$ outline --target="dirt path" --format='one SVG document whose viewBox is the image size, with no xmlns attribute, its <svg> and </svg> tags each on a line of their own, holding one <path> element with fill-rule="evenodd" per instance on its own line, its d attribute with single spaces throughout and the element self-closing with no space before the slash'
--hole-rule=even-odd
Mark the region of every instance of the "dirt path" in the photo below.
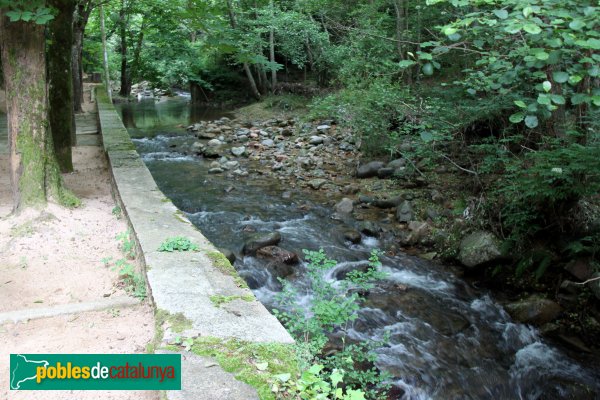
<svg viewBox="0 0 600 400">
<path fill-rule="evenodd" d="M 84 203 L 81 207 L 71 210 L 51 204 L 44 210 L 27 210 L 18 216 L 10 215 L 11 202 L 7 172 L 8 156 L 0 154 L 0 317 L 6 312 L 46 308 L 45 312 L 51 315 L 59 307 L 71 304 L 105 303 L 128 298 L 116 272 L 101 260 L 123 258 L 115 236 L 127 230 L 126 222 L 119 216 L 111 195 L 107 164 L 100 146 L 84 146 L 74 148 L 75 173 L 64 175 L 65 183 Z M 154 335 L 154 320 L 151 306 L 146 302 L 122 308 L 110 307 L 101 310 L 68 314 L 18 322 L 6 322 L 0 326 L 0 399 L 158 399 L 158 393 L 117 391 L 107 392 L 22 392 L 8 391 L 9 383 L 9 353 L 143 353 Z"/>
</svg>

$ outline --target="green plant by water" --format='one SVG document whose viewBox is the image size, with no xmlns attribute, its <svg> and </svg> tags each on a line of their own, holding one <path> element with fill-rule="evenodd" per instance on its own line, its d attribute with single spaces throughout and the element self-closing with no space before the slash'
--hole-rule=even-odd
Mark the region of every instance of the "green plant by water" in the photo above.
<svg viewBox="0 0 600 400">
<path fill-rule="evenodd" d="M 166 239 L 161 244 L 158 250 L 163 252 L 186 251 L 196 251 L 200 248 L 188 238 L 183 236 L 176 236 L 174 237 L 170 237 Z"/>
<path fill-rule="evenodd" d="M 289 281 L 281 280 L 284 289 L 278 298 L 281 309 L 273 311 L 296 340 L 296 347 L 300 368 L 303 372 L 299 381 L 294 382 L 289 389 L 304 391 L 300 398 L 332 398 L 355 399 L 361 392 L 368 398 L 383 398 L 389 386 L 385 382 L 387 375 L 379 371 L 374 365 L 376 358 L 375 349 L 383 344 L 379 342 L 359 343 L 349 343 L 347 333 L 352 324 L 358 317 L 358 313 L 364 300 L 362 293 L 374 287 L 374 282 L 384 278 L 385 274 L 377 270 L 381 265 L 378 250 L 372 250 L 366 270 L 354 270 L 348 273 L 344 279 L 335 283 L 327 281 L 323 276 L 338 263 L 331 259 L 321 249 L 317 251 L 303 250 L 307 261 L 308 291 L 313 297 L 308 309 L 298 304 L 299 292 Z M 341 337 L 341 349 L 333 355 L 324 355 L 323 351 L 330 340 L 329 335 L 335 332 Z M 342 377 L 347 391 L 343 393 L 338 390 L 336 381 Z"/>
</svg>

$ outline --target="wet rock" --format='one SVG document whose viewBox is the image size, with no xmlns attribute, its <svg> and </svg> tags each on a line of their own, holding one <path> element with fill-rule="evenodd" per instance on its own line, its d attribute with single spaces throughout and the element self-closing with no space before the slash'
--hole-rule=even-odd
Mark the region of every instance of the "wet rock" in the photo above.
<svg viewBox="0 0 600 400">
<path fill-rule="evenodd" d="M 212 147 L 217 147 L 222 145 L 223 143 L 218 139 L 211 139 L 207 144 L 207 146 Z"/>
<path fill-rule="evenodd" d="M 362 221 L 359 226 L 359 230 L 363 233 L 368 236 L 377 237 L 379 237 L 381 230 L 381 228 L 375 223 L 371 221 Z"/>
<path fill-rule="evenodd" d="M 318 145 L 323 143 L 324 142 L 324 138 L 320 136 L 311 136 L 309 140 L 309 144 L 312 145 Z"/>
<path fill-rule="evenodd" d="M 216 137 L 216 133 L 207 131 L 199 131 L 196 136 L 201 139 L 215 139 Z"/>
<path fill-rule="evenodd" d="M 339 149 L 343 151 L 354 151 L 355 149 L 355 148 L 352 144 L 345 142 L 343 142 L 339 144 Z"/>
<path fill-rule="evenodd" d="M 225 171 L 222 168 L 218 167 L 214 168 L 212 168 L 208 170 L 209 175 L 210 174 L 215 174 L 222 173 Z"/>
<path fill-rule="evenodd" d="M 353 202 L 351 199 L 347 198 L 343 198 L 340 202 L 336 204 L 335 209 L 337 213 L 342 214 L 348 214 L 352 213 L 354 206 L 353 207 Z"/>
<path fill-rule="evenodd" d="M 254 254 L 260 249 L 264 247 L 277 245 L 281 240 L 281 234 L 278 232 L 274 232 L 270 233 L 266 233 L 256 234 L 246 241 L 244 245 L 242 250 L 243 254 Z"/>
<path fill-rule="evenodd" d="M 395 170 L 399 168 L 405 167 L 407 162 L 406 159 L 400 158 L 401 159 L 396 159 L 389 162 L 386 166 L 388 168 Z"/>
<path fill-rule="evenodd" d="M 282 263 L 293 265 L 299 263 L 299 258 L 297 254 L 293 252 L 284 249 L 277 246 L 266 246 L 258 249 L 256 255 L 261 258 L 273 260 Z"/>
<path fill-rule="evenodd" d="M 324 124 L 317 126 L 316 130 L 323 132 L 327 131 L 331 128 L 330 125 Z"/>
<path fill-rule="evenodd" d="M 514 320 L 519 322 L 537 325 L 543 325 L 555 319 L 560 314 L 561 310 L 560 306 L 555 302 L 551 300 L 543 298 L 537 295 L 533 295 L 521 301 L 508 304 L 505 307 L 506 310 Z"/>
<path fill-rule="evenodd" d="M 189 131 L 195 132 L 199 131 L 202 127 L 202 124 L 198 123 L 191 125 L 186 128 Z"/>
<path fill-rule="evenodd" d="M 433 221 L 437 220 L 440 216 L 440 215 L 436 210 L 432 208 L 428 208 L 426 211 L 426 216 L 432 221 Z"/>
<path fill-rule="evenodd" d="M 437 203 L 443 203 L 445 199 L 443 195 L 436 189 L 433 189 L 430 194 L 431 198 L 431 200 Z"/>
<path fill-rule="evenodd" d="M 396 207 L 400 204 L 401 204 L 402 200 L 400 197 L 396 197 L 392 198 L 386 198 L 376 199 L 371 202 L 374 206 L 383 209 L 388 209 Z"/>
<path fill-rule="evenodd" d="M 218 248 L 218 249 L 229 261 L 232 265 L 233 265 L 236 260 L 236 258 L 235 254 L 231 250 L 224 248 Z"/>
<path fill-rule="evenodd" d="M 366 164 L 362 165 L 357 169 L 356 176 L 358 178 L 368 178 L 377 176 L 378 170 L 384 167 L 385 163 L 378 161 L 373 161 Z"/>
<path fill-rule="evenodd" d="M 405 200 L 397 207 L 396 216 L 396 220 L 400 223 L 407 223 L 413 220 L 414 214 L 413 216 L 413 211 L 411 203 L 407 200 Z"/>
<path fill-rule="evenodd" d="M 273 147 L 275 143 L 274 142 L 272 139 L 266 139 L 262 141 L 261 140 L 261 144 L 266 147 Z"/>
<path fill-rule="evenodd" d="M 204 152 L 204 157 L 209 158 L 218 158 L 222 156 L 223 151 L 222 147 L 207 147 Z"/>
<path fill-rule="evenodd" d="M 429 230 L 429 226 L 427 222 L 417 221 L 412 221 L 408 224 L 408 228 L 410 232 L 409 239 L 410 243 L 417 243 L 423 239 L 427 236 Z"/>
<path fill-rule="evenodd" d="M 235 169 L 239 167 L 239 162 L 237 161 L 228 161 L 224 163 L 223 163 L 222 167 L 228 170 L 230 170 Z"/>
<path fill-rule="evenodd" d="M 380 168 L 377 172 L 377 174 L 378 178 L 383 179 L 389 178 L 393 176 L 395 171 L 395 169 L 391 168 L 383 167 L 385 168 Z"/>
<path fill-rule="evenodd" d="M 328 182 L 327 181 L 326 179 L 313 179 L 308 182 L 309 187 L 316 190 L 320 189 L 324 185 Z"/>
<path fill-rule="evenodd" d="M 281 131 L 281 135 L 285 137 L 289 137 L 293 135 L 293 130 L 288 128 L 286 128 Z"/>
<path fill-rule="evenodd" d="M 354 244 L 357 244 L 361 242 L 362 238 L 361 233 L 356 230 L 352 229 L 348 229 L 343 232 L 344 239 L 349 241 Z"/>
<path fill-rule="evenodd" d="M 232 154 L 237 157 L 243 156 L 246 152 L 246 148 L 243 146 L 239 146 L 241 147 L 233 147 L 230 149 L 231 153 Z"/>
<path fill-rule="evenodd" d="M 199 154 L 203 153 L 204 149 L 205 151 L 205 146 L 203 143 L 199 142 L 194 142 L 191 148 L 194 153 Z"/>
<path fill-rule="evenodd" d="M 582 281 L 584 281 L 590 278 L 594 272 L 594 268 L 589 258 L 580 258 L 571 261 L 565 266 L 565 270 L 572 274 L 573 276 Z"/>
<path fill-rule="evenodd" d="M 459 260 L 460 260 L 462 264 L 468 267 L 473 267 L 500 259 L 502 256 L 500 249 L 500 241 L 491 233 L 483 231 L 477 231 L 463 238 L 460 244 Z"/>
</svg>

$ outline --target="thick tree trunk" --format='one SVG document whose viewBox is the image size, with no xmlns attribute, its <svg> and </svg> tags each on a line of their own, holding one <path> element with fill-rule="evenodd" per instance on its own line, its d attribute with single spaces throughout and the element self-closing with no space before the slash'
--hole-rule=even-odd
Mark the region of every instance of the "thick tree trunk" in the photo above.
<svg viewBox="0 0 600 400">
<path fill-rule="evenodd" d="M 143 79 L 140 75 L 141 57 L 141 52 L 143 44 L 144 36 L 144 32 L 146 19 L 147 18 L 143 17 L 140 29 L 138 33 L 136 44 L 134 49 L 132 65 L 131 66 L 130 81 L 130 85 L 135 79 L 137 83 Z"/>
<path fill-rule="evenodd" d="M 25 207 L 44 205 L 50 197 L 62 201 L 62 188 L 61 177 L 54 153 L 52 139 L 47 127 L 47 99 L 44 26 L 25 22 L 10 22 L 3 14 L 0 18 L 0 29 L 3 71 L 6 88 L 6 95 L 10 161 L 10 176 L 14 210 L 19 211 Z"/>
<path fill-rule="evenodd" d="M 121 8 L 119 13 L 120 35 L 120 39 L 121 43 L 120 47 L 121 59 L 121 81 L 120 96 L 126 97 L 130 95 L 131 91 L 131 87 L 130 76 L 127 57 L 128 52 L 127 33 L 127 23 L 126 8 L 125 0 L 121 0 Z"/>
<path fill-rule="evenodd" d="M 251 91 L 253 95 L 257 100 L 261 98 L 261 96 L 255 81 L 248 63 L 243 63 L 243 68 L 245 72 L 250 85 Z M 235 30 L 237 26 L 237 22 L 232 2 L 231 0 L 227 0 L 227 4 L 230 23 L 231 27 Z"/>
<path fill-rule="evenodd" d="M 274 28 L 275 27 L 271 26 L 269 32 L 269 43 L 270 57 L 270 61 L 273 65 L 275 62 L 275 47 L 274 32 Z M 273 94 L 276 90 L 277 84 L 277 71 L 273 68 L 271 72 L 271 86 Z M 274 10 L 273 1 L 271 0 L 270 3 L 271 14 L 271 18 L 274 18 Z"/>
<path fill-rule="evenodd" d="M 108 55 L 107 50 L 106 35 L 104 15 L 104 10 L 102 5 L 100 5 L 99 10 L 101 30 L 101 34 L 103 54 L 103 66 L 104 70 L 105 78 L 104 78 L 108 96 L 110 101 L 112 102 L 112 92 L 110 79 L 110 75 L 108 63 Z"/>
<path fill-rule="evenodd" d="M 50 39 L 47 52 L 49 111 L 49 122 L 57 161 L 62 172 L 72 172 L 73 168 L 71 147 L 76 144 L 76 137 L 73 102 L 72 55 L 73 31 L 72 33 L 73 14 L 75 10 L 75 0 L 49 0 L 48 5 L 54 7 L 58 12 L 54 19 L 50 21 L 48 28 Z"/>
</svg>

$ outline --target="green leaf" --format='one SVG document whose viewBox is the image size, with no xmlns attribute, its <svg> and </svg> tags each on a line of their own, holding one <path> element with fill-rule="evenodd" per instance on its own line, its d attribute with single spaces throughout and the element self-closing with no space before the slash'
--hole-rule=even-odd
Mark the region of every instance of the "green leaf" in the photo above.
<svg viewBox="0 0 600 400">
<path fill-rule="evenodd" d="M 554 72 L 553 73 L 553 80 L 557 83 L 563 83 L 567 82 L 569 78 L 569 74 L 563 71 L 556 71 Z"/>
<path fill-rule="evenodd" d="M 533 23 L 528 23 L 523 26 L 523 31 L 524 29 L 527 33 L 534 34 L 538 34 L 542 32 L 541 28 L 537 25 Z"/>
<path fill-rule="evenodd" d="M 549 96 L 545 94 L 539 94 L 537 99 L 537 103 L 543 105 L 547 105 L 551 103 L 551 100 Z"/>
<path fill-rule="evenodd" d="M 549 53 L 546 52 L 542 50 L 543 51 L 537 51 L 539 52 L 535 53 L 535 57 L 539 60 L 545 61 L 546 60 L 549 58 Z"/>
<path fill-rule="evenodd" d="M 330 378 L 331 380 L 332 386 L 335 387 L 341 382 L 342 382 L 343 378 L 344 375 L 338 369 L 334 369 L 332 373 Z"/>
<path fill-rule="evenodd" d="M 434 137 L 432 133 L 428 131 L 421 131 L 420 134 L 421 139 L 425 142 L 427 143 L 433 141 L 434 139 Z"/>
<path fill-rule="evenodd" d="M 493 12 L 498 18 L 503 20 L 507 18 L 508 18 L 508 11 L 504 9 L 499 9 L 501 10 L 493 10 Z"/>
<path fill-rule="evenodd" d="M 432 60 L 433 58 L 431 54 L 424 52 L 419 52 L 418 55 L 420 60 Z"/>
<path fill-rule="evenodd" d="M 571 102 L 573 105 L 577 105 L 581 104 L 590 100 L 590 97 L 586 94 L 580 93 L 578 93 L 571 97 Z"/>
<path fill-rule="evenodd" d="M 555 94 L 551 95 L 552 102 L 559 105 L 564 105 L 566 102 L 565 98 L 561 95 L 560 95 Z"/>
<path fill-rule="evenodd" d="M 588 48 L 596 50 L 600 50 L 600 39 L 590 38 L 589 37 L 585 43 Z"/>
<path fill-rule="evenodd" d="M 533 13 L 533 11 L 532 7 L 528 6 L 524 8 L 522 12 L 524 17 L 527 18 Z"/>
<path fill-rule="evenodd" d="M 521 108 L 525 108 L 527 107 L 525 103 L 523 101 L 519 100 L 515 101 L 514 100 L 514 104 Z"/>
<path fill-rule="evenodd" d="M 9 17 L 11 23 L 12 22 L 16 22 L 20 20 L 21 19 L 22 11 L 18 10 L 12 10 L 14 11 L 9 11 L 4 14 Z"/>
<path fill-rule="evenodd" d="M 286 382 L 291 378 L 291 374 L 289 373 L 282 373 L 284 374 L 279 374 L 274 376 L 274 378 L 280 381 L 285 383 Z"/>
<path fill-rule="evenodd" d="M 442 33 L 448 36 L 452 35 L 458 32 L 458 31 L 459 30 L 454 27 L 450 26 L 447 26 L 442 29 Z"/>
<path fill-rule="evenodd" d="M 578 75 L 571 75 L 568 80 L 568 83 L 574 86 L 575 85 L 579 83 L 582 79 L 582 77 Z"/>
<path fill-rule="evenodd" d="M 525 116 L 523 113 L 514 113 L 516 114 L 512 114 L 509 118 L 509 121 L 512 123 L 520 123 L 518 122 L 524 121 L 523 120 Z"/>
<path fill-rule="evenodd" d="M 433 75 L 433 67 L 432 63 L 427 63 L 423 65 L 422 70 L 423 74 L 429 76 Z"/>
<path fill-rule="evenodd" d="M 268 362 L 263 362 L 265 363 L 259 363 L 255 364 L 257 370 L 261 371 L 265 371 L 268 367 Z"/>
<path fill-rule="evenodd" d="M 528 128 L 532 129 L 538 126 L 538 120 L 537 116 L 529 115 L 525 118 L 525 124 Z"/>
<path fill-rule="evenodd" d="M 318 364 L 314 364 L 316 365 L 312 365 L 307 372 L 308 372 L 313 375 L 318 375 L 320 372 L 324 367 L 325 366 Z"/>
<path fill-rule="evenodd" d="M 575 30 L 580 30 L 586 26 L 585 22 L 579 19 L 575 19 L 569 23 L 569 28 Z"/>
<path fill-rule="evenodd" d="M 592 96 L 592 102 L 594 106 L 600 107 L 600 95 L 594 95 L 596 96 Z"/>
<path fill-rule="evenodd" d="M 551 82 L 550 82 L 546 80 L 542 83 L 542 87 L 545 92 L 549 92 L 551 90 L 552 86 Z"/>
<path fill-rule="evenodd" d="M 589 69 L 587 71 L 588 75 L 592 77 L 598 77 L 599 74 L 600 76 L 600 69 L 598 65 L 594 65 Z"/>
<path fill-rule="evenodd" d="M 407 68 L 412 66 L 416 64 L 416 62 L 412 60 L 403 60 L 398 63 L 398 64 L 401 69 Z"/>
</svg>

